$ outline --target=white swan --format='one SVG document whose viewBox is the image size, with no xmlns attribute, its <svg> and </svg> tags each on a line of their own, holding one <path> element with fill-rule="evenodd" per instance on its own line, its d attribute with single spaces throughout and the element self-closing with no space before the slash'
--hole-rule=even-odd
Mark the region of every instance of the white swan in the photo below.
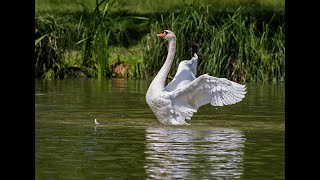
<svg viewBox="0 0 320 180">
<path fill-rule="evenodd" d="M 173 80 L 165 87 L 165 82 L 173 61 L 176 49 L 176 36 L 171 30 L 164 30 L 163 32 L 157 35 L 158 36 L 168 40 L 169 44 L 167 57 L 164 64 L 150 85 L 146 94 L 146 101 L 149 106 L 159 121 L 165 125 L 186 125 L 185 119 L 191 119 L 192 115 L 197 112 L 198 108 L 209 103 L 214 106 L 219 106 L 235 104 L 240 101 L 245 97 L 246 91 L 245 85 L 238 84 L 225 78 L 219 78 L 210 76 L 207 74 L 202 75 L 197 78 L 195 76 L 197 61 L 198 57 L 195 53 L 191 60 L 185 60 L 180 63 L 175 76 Z"/>
</svg>

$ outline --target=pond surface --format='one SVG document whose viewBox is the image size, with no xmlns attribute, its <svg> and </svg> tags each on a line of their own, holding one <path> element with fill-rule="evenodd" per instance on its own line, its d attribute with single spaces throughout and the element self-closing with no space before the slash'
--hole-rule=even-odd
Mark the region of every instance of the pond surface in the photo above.
<svg viewBox="0 0 320 180">
<path fill-rule="evenodd" d="M 243 101 L 233 105 L 224 107 L 202 106 L 189 122 L 190 126 L 166 126 L 159 124 L 156 118 L 145 102 L 145 94 L 150 83 L 148 80 L 112 79 L 108 80 L 88 79 L 69 79 L 65 80 L 35 80 L 35 176 L 37 180 L 64 179 L 204 179 L 284 179 L 285 159 L 285 153 L 284 128 L 285 124 L 284 99 L 284 85 L 260 84 L 247 84 L 247 94 Z M 95 125 L 94 118 L 98 121 L 100 125 Z"/>
</svg>

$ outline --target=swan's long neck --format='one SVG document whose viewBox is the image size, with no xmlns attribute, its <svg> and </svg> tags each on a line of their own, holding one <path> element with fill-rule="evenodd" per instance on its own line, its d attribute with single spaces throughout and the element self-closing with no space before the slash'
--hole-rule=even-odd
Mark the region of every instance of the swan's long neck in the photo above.
<svg viewBox="0 0 320 180">
<path fill-rule="evenodd" d="M 153 86 L 157 88 L 158 90 L 163 91 L 163 89 L 165 86 L 165 82 L 168 74 L 170 70 L 171 66 L 173 62 L 174 57 L 176 49 L 176 39 L 174 38 L 169 41 L 169 44 L 167 57 L 164 64 L 152 82 L 150 86 Z"/>
</svg>

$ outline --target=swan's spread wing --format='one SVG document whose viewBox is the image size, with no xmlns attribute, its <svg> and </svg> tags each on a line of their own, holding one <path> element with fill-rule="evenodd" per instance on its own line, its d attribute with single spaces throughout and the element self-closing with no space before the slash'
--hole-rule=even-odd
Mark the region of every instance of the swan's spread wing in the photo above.
<svg viewBox="0 0 320 180">
<path fill-rule="evenodd" d="M 185 118 L 190 119 L 193 113 L 197 111 L 199 107 L 209 103 L 214 106 L 218 106 L 229 105 L 234 104 L 240 101 L 244 98 L 246 93 L 246 89 L 245 85 L 243 85 L 236 83 L 224 78 L 218 78 L 210 76 L 206 74 L 200 76 L 190 83 L 181 88 L 176 90 L 172 92 L 168 92 L 168 95 L 171 96 L 172 102 L 174 103 L 175 111 L 179 114 Z"/>
<path fill-rule="evenodd" d="M 170 92 L 180 88 L 188 84 L 195 79 L 196 79 L 195 75 L 196 73 L 197 61 L 198 57 L 196 53 L 195 53 L 191 60 L 185 60 L 181 62 L 180 63 L 178 67 L 177 71 L 172 81 L 165 87 L 164 91 Z"/>
<path fill-rule="evenodd" d="M 195 75 L 188 69 L 183 69 L 185 70 L 180 70 L 179 73 L 177 73 L 173 80 L 164 88 L 164 91 L 170 92 L 180 88 L 188 84 L 194 80 L 195 79 L 196 79 Z"/>
</svg>

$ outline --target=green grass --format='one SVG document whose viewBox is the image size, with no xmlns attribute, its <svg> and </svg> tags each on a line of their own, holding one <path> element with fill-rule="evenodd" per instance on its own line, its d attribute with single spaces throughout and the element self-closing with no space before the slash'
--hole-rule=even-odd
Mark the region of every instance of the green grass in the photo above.
<svg viewBox="0 0 320 180">
<path fill-rule="evenodd" d="M 198 45 L 199 62 L 198 67 L 198 74 L 208 73 L 213 76 L 226 77 L 238 82 L 244 82 L 248 81 L 257 82 L 267 81 L 284 82 L 284 0 L 248 1 L 233 0 L 217 1 L 202 0 L 197 1 L 179 0 L 175 1 L 163 0 L 150 0 L 142 1 L 130 0 L 124 1 L 100 0 L 101 4 L 97 5 L 95 0 L 36 0 L 36 40 L 35 74 L 37 78 L 62 78 L 76 76 L 98 77 L 99 78 L 110 77 L 112 73 L 112 63 L 125 63 L 129 68 L 127 73 L 128 77 L 145 78 L 155 75 L 162 65 L 166 55 L 166 43 L 163 39 L 159 39 L 155 35 L 164 29 L 171 29 L 176 33 L 178 46 L 174 64 L 169 76 L 173 76 L 180 60 L 191 59 L 192 47 Z"/>
<path fill-rule="evenodd" d="M 237 82 L 261 82 L 265 81 L 284 82 L 284 23 L 274 28 L 269 26 L 280 16 L 275 13 L 270 22 L 260 22 L 253 16 L 252 16 L 241 7 L 233 13 L 227 14 L 214 14 L 203 6 L 196 7 L 192 6 L 185 6 L 181 13 L 171 13 L 162 19 L 151 24 L 151 32 L 145 39 L 143 43 L 147 45 L 145 49 L 144 63 L 149 74 L 155 75 L 164 63 L 167 53 L 167 42 L 160 38 L 156 38 L 155 35 L 165 29 L 169 29 L 175 32 L 177 39 L 177 50 L 173 66 L 169 76 L 173 77 L 180 61 L 191 58 L 194 52 L 191 47 L 198 46 L 197 53 L 199 57 L 198 69 L 197 74 L 203 74 L 207 73 L 217 77 L 225 77 Z"/>
<path fill-rule="evenodd" d="M 124 5 L 123 6 L 122 10 L 128 11 L 134 13 L 147 13 L 164 12 L 178 10 L 183 5 L 192 3 L 212 7 L 216 9 L 237 9 L 241 5 L 246 5 L 255 8 L 262 8 L 283 9 L 285 5 L 285 0 L 173 0 L 118 0 L 117 2 Z M 70 0 L 36 0 L 35 3 L 37 12 L 38 11 L 54 13 L 73 13 L 81 11 L 86 8 L 90 11 L 96 7 L 96 0 L 76 0 L 78 1 Z"/>
<path fill-rule="evenodd" d="M 78 19 L 71 14 L 62 15 L 57 13 L 38 13 L 35 19 L 36 23 L 36 60 L 35 64 L 36 68 L 35 74 L 37 78 L 49 78 L 66 77 L 65 73 L 69 72 L 69 69 L 76 67 L 83 72 L 89 77 L 96 77 L 100 78 L 112 75 L 110 65 L 114 62 L 109 62 L 110 57 L 109 52 L 112 46 L 116 48 L 117 46 L 126 47 L 135 43 L 137 44 L 136 36 L 129 38 L 130 32 L 135 32 L 139 30 L 134 23 L 146 20 L 148 18 L 128 15 L 122 15 L 120 11 L 121 5 L 115 1 L 110 0 L 108 1 L 104 0 L 99 3 L 92 12 L 84 11 Z M 130 31 L 127 27 L 136 29 Z"/>
</svg>

